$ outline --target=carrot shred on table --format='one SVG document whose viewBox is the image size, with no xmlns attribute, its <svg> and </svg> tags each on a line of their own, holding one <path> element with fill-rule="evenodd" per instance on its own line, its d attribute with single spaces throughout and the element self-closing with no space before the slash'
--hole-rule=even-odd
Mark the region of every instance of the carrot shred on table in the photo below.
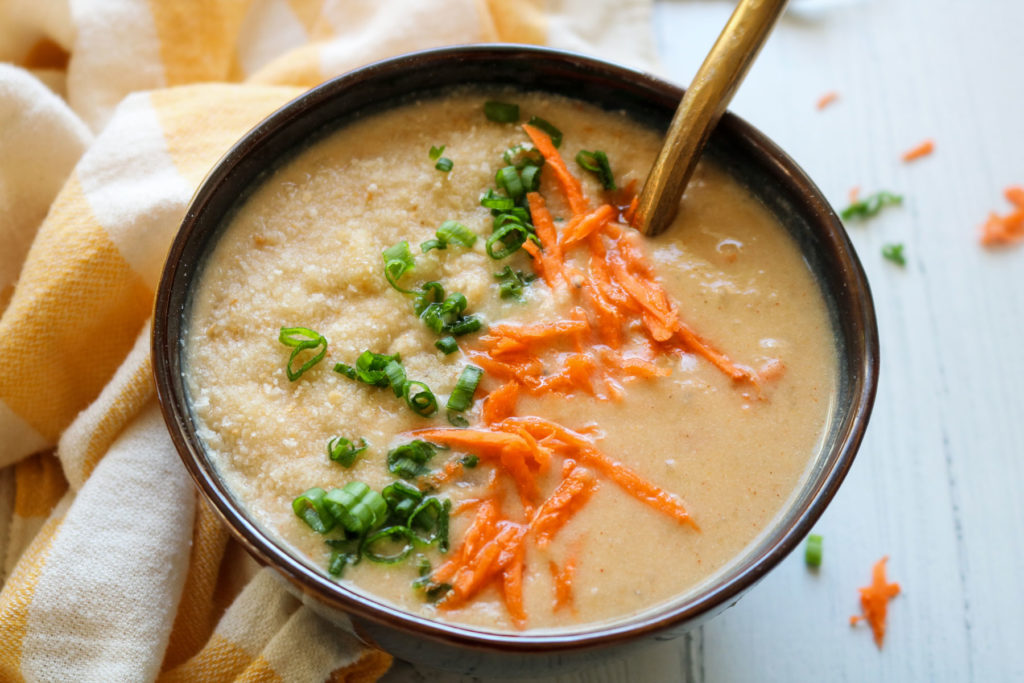
<svg viewBox="0 0 1024 683">
<path fill-rule="evenodd" d="M 981 243 L 986 246 L 995 246 L 1008 245 L 1024 241 L 1024 187 L 1018 186 L 1010 186 L 1004 190 L 1004 196 L 1014 206 L 1014 210 L 1003 216 L 991 211 L 987 220 L 981 227 Z"/>
<path fill-rule="evenodd" d="M 555 595 L 553 610 L 557 611 L 565 607 L 571 607 L 575 613 L 573 594 L 573 584 L 578 564 L 577 554 L 573 553 L 566 560 L 561 569 L 553 560 L 549 562 L 549 570 L 554 581 Z"/>
<path fill-rule="evenodd" d="M 829 91 L 822 95 L 816 102 L 816 107 L 819 111 L 824 109 L 838 100 L 840 95 L 835 91 Z"/>
<path fill-rule="evenodd" d="M 905 162 L 910 162 L 932 154 L 935 147 L 934 143 L 931 139 L 927 139 L 904 153 L 901 158 Z"/>
<path fill-rule="evenodd" d="M 528 124 L 523 124 L 522 127 L 554 173 L 565 198 L 573 215 L 584 213 L 587 209 L 587 201 L 583 193 L 582 184 L 568 169 L 564 161 L 552 142 L 548 134 L 541 130 Z"/>
<path fill-rule="evenodd" d="M 483 402 L 481 413 L 482 420 L 486 425 L 491 425 L 515 414 L 520 385 L 515 381 L 510 381 L 488 394 Z"/>
<path fill-rule="evenodd" d="M 901 589 L 898 583 L 889 583 L 886 577 L 886 563 L 889 557 L 885 556 L 875 563 L 872 574 L 872 583 L 868 586 L 859 589 L 862 614 L 850 617 L 850 624 L 855 625 L 862 620 L 866 620 L 872 629 L 874 640 L 878 648 L 882 649 L 886 629 L 887 607 L 888 601 L 899 594 Z"/>
<path fill-rule="evenodd" d="M 573 467 L 550 496 L 537 509 L 530 523 L 530 529 L 535 533 L 538 548 L 545 548 L 566 523 L 582 508 L 600 485 L 592 472 L 584 467 L 578 465 Z"/>
</svg>

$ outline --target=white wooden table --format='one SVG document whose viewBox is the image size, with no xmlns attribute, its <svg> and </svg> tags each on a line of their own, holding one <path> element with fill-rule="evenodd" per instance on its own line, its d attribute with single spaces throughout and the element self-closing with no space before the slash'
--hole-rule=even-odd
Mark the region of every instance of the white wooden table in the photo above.
<svg viewBox="0 0 1024 683">
<path fill-rule="evenodd" d="M 991 251 L 978 245 L 978 227 L 990 211 L 1008 212 L 1002 188 L 1024 182 L 1024 7 L 1022 0 L 795 0 L 730 107 L 782 145 L 806 170 L 838 209 L 846 205 L 850 187 L 903 193 L 905 204 L 849 229 L 873 288 L 881 337 L 882 373 L 876 404 L 866 438 L 850 474 L 815 530 L 824 536 L 824 563 L 817 575 L 806 570 L 800 552 L 793 554 L 731 609 L 687 637 L 654 646 L 641 656 L 546 680 L 587 682 L 686 681 L 1024 681 L 1024 246 Z M 732 10 L 733 2 L 665 0 L 656 5 L 655 28 L 665 77 L 686 84 Z M 873 562 L 889 554 L 889 578 L 902 584 L 903 593 L 889 604 L 889 630 L 883 651 L 877 650 L 866 627 L 850 628 L 848 618 L 859 611 L 857 587 L 867 584 Z M 462 681 L 397 663 L 387 681 Z M 903 269 L 881 258 L 881 247 L 890 242 L 904 242 L 909 263 Z M 936 141 L 933 156 L 903 164 L 901 154 L 927 137 Z M 822 112 L 816 109 L 817 98 L 834 89 L 840 98 Z"/>
</svg>

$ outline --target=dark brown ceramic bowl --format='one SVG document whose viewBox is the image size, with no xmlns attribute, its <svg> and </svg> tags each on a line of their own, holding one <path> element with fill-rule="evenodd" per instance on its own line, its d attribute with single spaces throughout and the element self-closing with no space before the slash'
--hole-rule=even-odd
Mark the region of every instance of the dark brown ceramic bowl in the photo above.
<svg viewBox="0 0 1024 683">
<path fill-rule="evenodd" d="M 510 675 L 549 672 L 614 654 L 640 642 L 673 637 L 729 606 L 796 547 L 822 513 L 847 473 L 866 428 L 876 389 L 879 357 L 876 323 L 868 283 L 842 225 L 816 186 L 784 152 L 744 121 L 727 113 L 710 139 L 706 153 L 742 183 L 779 218 L 797 242 L 823 291 L 835 333 L 840 375 L 834 412 L 817 463 L 788 509 L 754 548 L 707 586 L 686 598 L 620 623 L 552 634 L 492 632 L 425 619 L 344 587 L 278 543 L 252 519 L 221 480 L 198 438 L 183 379 L 183 341 L 187 336 L 193 282 L 228 215 L 267 170 L 314 137 L 345 124 L 354 115 L 391 106 L 413 94 L 426 95 L 455 85 L 512 86 L 569 95 L 608 109 L 625 110 L 641 121 L 665 129 L 683 91 L 654 77 L 578 55 L 526 46 L 486 45 L 426 51 L 376 63 L 330 81 L 293 100 L 256 126 L 221 159 L 196 193 L 170 251 L 157 294 L 152 346 L 158 396 L 172 439 L 198 487 L 242 543 L 260 561 L 275 568 L 313 603 L 329 614 L 337 609 L 351 616 L 362 632 L 399 657 L 461 672 Z"/>
</svg>

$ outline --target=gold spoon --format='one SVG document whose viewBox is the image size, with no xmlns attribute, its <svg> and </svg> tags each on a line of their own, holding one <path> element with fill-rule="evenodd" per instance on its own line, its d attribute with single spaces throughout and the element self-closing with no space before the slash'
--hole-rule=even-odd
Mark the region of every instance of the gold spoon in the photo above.
<svg viewBox="0 0 1024 683">
<path fill-rule="evenodd" d="M 788 0 L 741 0 L 687 90 L 674 116 L 659 154 L 645 182 L 640 195 L 635 221 L 640 232 L 650 236 L 657 235 L 669 226 L 675 216 L 681 198 L 711 131 L 720 118 L 784 9 Z"/>
</svg>

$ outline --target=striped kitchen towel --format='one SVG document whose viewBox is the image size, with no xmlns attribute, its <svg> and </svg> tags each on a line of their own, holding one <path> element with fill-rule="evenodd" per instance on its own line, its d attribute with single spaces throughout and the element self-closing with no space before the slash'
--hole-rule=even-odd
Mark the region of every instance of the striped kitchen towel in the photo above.
<svg viewBox="0 0 1024 683">
<path fill-rule="evenodd" d="M 223 152 L 259 120 L 307 88 L 368 61 L 407 51 L 448 44 L 496 40 L 539 43 L 586 51 L 642 67 L 652 62 L 649 0 L 19 0 L 0 0 L 0 591 L 0 681 L 61 681 L 374 681 L 389 667 L 391 657 L 358 639 L 348 623 L 327 623 L 290 595 L 274 572 L 258 569 L 195 493 L 168 437 L 154 399 L 149 343 L 153 296 L 164 256 L 193 191 Z"/>
</svg>

